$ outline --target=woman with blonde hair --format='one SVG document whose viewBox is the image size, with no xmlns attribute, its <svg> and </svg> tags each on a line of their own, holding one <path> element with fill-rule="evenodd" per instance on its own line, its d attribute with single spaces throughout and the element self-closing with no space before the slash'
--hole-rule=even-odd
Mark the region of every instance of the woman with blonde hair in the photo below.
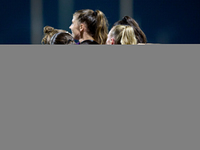
<svg viewBox="0 0 200 150">
<path fill-rule="evenodd" d="M 137 44 L 137 40 L 135 36 L 134 30 L 131 26 L 117 25 L 115 26 L 113 26 L 108 35 L 108 38 L 106 43 L 109 45 L 119 44 L 124 45 L 133 45 Z"/>
<path fill-rule="evenodd" d="M 45 26 L 43 30 L 45 36 L 43 38 L 41 42 L 43 44 L 68 44 L 67 40 L 68 41 L 69 40 L 73 41 L 73 37 L 72 36 L 68 31 L 60 29 L 54 29 L 53 27 L 49 26 Z M 61 40 L 61 35 L 62 37 L 62 43 Z M 59 33 L 64 33 L 60 35 Z M 59 39 L 56 38 L 59 37 Z M 53 40 L 55 41 L 52 41 Z"/>
<path fill-rule="evenodd" d="M 106 42 L 108 31 L 108 23 L 107 19 L 104 14 L 104 13 L 99 10 L 94 11 L 89 9 L 85 9 L 77 11 L 73 14 L 72 25 L 69 27 L 70 28 L 72 32 L 72 36 L 73 36 L 75 40 L 79 40 L 79 43 L 77 44 L 105 44 Z"/>
<path fill-rule="evenodd" d="M 134 31 L 137 41 L 137 43 L 147 43 L 147 39 L 145 34 L 141 29 L 139 26 L 139 24 L 135 21 L 137 20 L 135 20 L 129 16 L 124 16 L 122 19 L 116 22 L 115 22 L 113 26 L 118 25 L 128 25 L 133 27 Z"/>
</svg>

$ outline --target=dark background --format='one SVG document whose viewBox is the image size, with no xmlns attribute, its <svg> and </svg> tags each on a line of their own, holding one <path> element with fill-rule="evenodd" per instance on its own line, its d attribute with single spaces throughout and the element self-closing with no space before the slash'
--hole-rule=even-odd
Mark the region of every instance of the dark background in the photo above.
<svg viewBox="0 0 200 150">
<path fill-rule="evenodd" d="M 188 1 L 184 0 L 150 0 L 134 0 L 133 14 L 132 15 L 134 19 L 138 22 L 141 28 L 146 35 L 149 43 L 174 44 L 200 44 L 199 29 L 199 25 L 200 21 L 199 12 L 200 0 L 192 0 Z M 10 0 L 8 1 L 1 1 L 0 10 L 0 16 L 1 20 L 0 25 L 1 32 L 0 39 L 0 44 L 32 44 L 31 39 L 31 19 L 30 6 L 31 2 L 26 0 Z M 74 5 L 67 7 L 73 8 L 74 12 L 80 9 L 91 9 L 95 10 L 98 9 L 104 12 L 109 22 L 109 29 L 112 27 L 113 23 L 120 19 L 120 14 L 119 10 L 120 6 L 119 0 L 103 0 L 99 1 L 89 0 L 86 1 L 82 0 L 74 0 Z M 58 15 L 58 0 L 43 0 L 42 3 L 43 7 L 42 22 L 43 26 L 41 29 L 41 35 L 42 35 L 44 26 L 49 25 L 55 28 L 61 28 L 67 30 L 71 32 L 69 28 L 71 21 L 70 19 L 67 19 L 67 26 L 59 26 Z M 66 18 L 72 18 L 73 13 L 71 14 L 66 14 Z M 38 45 L 43 37 L 42 36 L 38 36 Z"/>
</svg>

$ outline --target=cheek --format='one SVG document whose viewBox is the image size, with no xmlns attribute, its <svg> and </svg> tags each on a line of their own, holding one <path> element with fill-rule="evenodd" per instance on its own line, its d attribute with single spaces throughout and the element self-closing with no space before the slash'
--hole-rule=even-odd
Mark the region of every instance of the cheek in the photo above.
<svg viewBox="0 0 200 150">
<path fill-rule="evenodd" d="M 109 45 L 110 43 L 109 44 L 109 39 L 107 39 L 106 44 Z"/>
<path fill-rule="evenodd" d="M 106 43 L 109 44 L 110 44 L 110 39 L 111 41 L 110 35 L 110 31 L 109 34 L 108 34 Z"/>
<path fill-rule="evenodd" d="M 110 45 L 110 37 L 109 35 L 106 41 L 106 44 L 109 45 Z"/>
</svg>

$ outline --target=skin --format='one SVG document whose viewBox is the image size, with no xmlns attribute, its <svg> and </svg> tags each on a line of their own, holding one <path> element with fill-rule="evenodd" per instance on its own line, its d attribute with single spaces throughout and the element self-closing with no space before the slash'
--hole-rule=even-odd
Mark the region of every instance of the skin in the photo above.
<svg viewBox="0 0 200 150">
<path fill-rule="evenodd" d="M 111 37 L 111 35 L 112 29 L 111 29 L 108 35 L 108 37 L 106 43 L 108 45 L 114 45 L 115 43 L 114 37 Z"/>
<path fill-rule="evenodd" d="M 87 33 L 87 27 L 85 23 L 81 23 L 78 21 L 76 16 L 74 15 L 73 17 L 71 26 L 69 28 L 71 29 L 72 35 L 74 38 L 75 39 L 80 41 L 78 42 L 81 42 L 85 40 L 94 40 L 94 38 Z"/>
<path fill-rule="evenodd" d="M 80 38 L 80 24 L 77 20 L 75 16 L 73 16 L 72 23 L 69 28 L 71 29 L 72 35 L 74 38 L 74 39 L 79 40 Z"/>
</svg>

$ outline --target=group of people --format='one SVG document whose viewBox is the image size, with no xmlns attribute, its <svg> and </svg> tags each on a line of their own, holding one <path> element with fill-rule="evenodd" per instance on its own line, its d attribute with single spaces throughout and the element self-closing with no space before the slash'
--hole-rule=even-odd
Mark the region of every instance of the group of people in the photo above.
<svg viewBox="0 0 200 150">
<path fill-rule="evenodd" d="M 144 33 L 141 29 L 136 21 L 132 18 L 128 16 L 123 17 L 123 19 L 116 22 L 114 24 L 110 31 L 108 33 L 108 22 L 106 17 L 102 11 L 98 10 L 94 11 L 90 9 L 82 9 L 84 10 L 79 10 L 74 13 L 71 26 L 69 28 L 71 29 L 71 33 L 65 30 L 59 29 L 54 29 L 53 27 L 49 26 L 45 26 L 44 29 L 44 33 L 45 35 L 41 42 L 44 44 L 98 44 L 102 44 L 115 45 L 113 44 L 130 45 L 143 44 L 147 43 L 146 35 Z M 77 43 L 73 40 L 78 40 L 79 42 Z"/>
</svg>

